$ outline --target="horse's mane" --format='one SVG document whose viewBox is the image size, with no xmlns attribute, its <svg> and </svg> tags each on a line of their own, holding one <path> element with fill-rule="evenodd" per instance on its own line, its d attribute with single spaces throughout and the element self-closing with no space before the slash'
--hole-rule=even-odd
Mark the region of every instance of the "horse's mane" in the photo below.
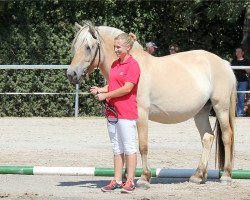
<svg viewBox="0 0 250 200">
<path fill-rule="evenodd" d="M 99 25 L 98 30 L 103 30 L 105 33 L 114 38 L 120 34 L 125 32 L 121 30 L 113 27 L 105 26 L 100 26 Z M 135 41 L 135 43 L 134 43 L 133 47 L 138 48 L 144 49 L 143 48 L 140 44 L 139 42 Z"/>
<path fill-rule="evenodd" d="M 107 34 L 113 38 L 114 38 L 120 34 L 125 32 L 121 30 L 113 27 L 105 26 L 99 26 L 95 27 L 91 22 L 87 21 L 83 23 L 85 24 L 85 25 L 81 27 L 79 31 L 77 32 L 75 37 L 72 43 L 71 47 L 71 51 L 74 55 L 75 49 L 75 45 L 80 46 L 83 42 L 87 41 L 90 47 L 93 45 L 92 41 L 92 37 L 90 33 L 88 32 L 89 31 L 81 33 L 85 28 L 89 27 L 96 30 L 105 32 Z M 132 48 L 138 48 L 143 49 L 143 48 L 136 40 Z M 98 39 L 101 40 L 101 39 L 100 35 Z"/>
<path fill-rule="evenodd" d="M 97 28 L 97 29 L 104 32 L 113 38 L 114 38 L 120 34 L 125 32 L 121 30 L 113 27 L 105 26 L 99 26 L 95 28 Z"/>
</svg>

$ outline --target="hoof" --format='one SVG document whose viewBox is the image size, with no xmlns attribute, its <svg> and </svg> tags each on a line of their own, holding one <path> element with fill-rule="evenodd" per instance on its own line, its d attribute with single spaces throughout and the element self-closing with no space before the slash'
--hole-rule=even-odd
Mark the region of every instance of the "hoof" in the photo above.
<svg viewBox="0 0 250 200">
<path fill-rule="evenodd" d="M 206 182 L 200 178 L 199 178 L 195 176 L 191 176 L 189 180 L 189 182 L 199 184 L 203 184 Z"/>
<path fill-rule="evenodd" d="M 146 181 L 142 180 L 139 179 L 136 184 L 136 188 L 137 186 L 138 188 L 146 190 L 150 188 L 150 183 Z"/>
</svg>

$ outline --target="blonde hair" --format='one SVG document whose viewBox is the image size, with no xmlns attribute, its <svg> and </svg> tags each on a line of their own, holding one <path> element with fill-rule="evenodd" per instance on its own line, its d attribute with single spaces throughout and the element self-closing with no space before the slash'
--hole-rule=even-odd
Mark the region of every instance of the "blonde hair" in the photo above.
<svg viewBox="0 0 250 200">
<path fill-rule="evenodd" d="M 113 39 L 116 40 L 122 40 L 124 41 L 124 45 L 132 47 L 134 43 L 137 39 L 136 35 L 132 33 L 126 34 L 128 33 L 122 33 L 120 34 Z"/>
</svg>

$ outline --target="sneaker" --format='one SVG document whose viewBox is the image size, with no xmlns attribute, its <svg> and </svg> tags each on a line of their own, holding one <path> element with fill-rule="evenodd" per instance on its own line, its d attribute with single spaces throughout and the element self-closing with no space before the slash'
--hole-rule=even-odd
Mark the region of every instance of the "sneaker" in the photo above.
<svg viewBox="0 0 250 200">
<path fill-rule="evenodd" d="M 135 185 L 132 179 L 130 179 L 126 181 L 122 186 L 121 194 L 122 193 L 133 193 L 131 192 L 135 189 Z"/>
<path fill-rule="evenodd" d="M 122 184 L 119 184 L 115 181 L 117 180 L 112 180 L 109 184 L 101 188 L 102 191 L 104 192 L 108 192 L 113 191 L 117 189 L 121 189 L 122 188 Z"/>
</svg>

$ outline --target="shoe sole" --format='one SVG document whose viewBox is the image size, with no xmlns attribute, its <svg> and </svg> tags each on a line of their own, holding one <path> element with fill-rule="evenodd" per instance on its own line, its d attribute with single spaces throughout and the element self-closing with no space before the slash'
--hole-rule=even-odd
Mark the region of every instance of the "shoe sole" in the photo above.
<svg viewBox="0 0 250 200">
<path fill-rule="evenodd" d="M 133 192 L 131 191 L 127 191 L 124 190 L 120 192 L 126 194 L 131 194 Z"/>
<path fill-rule="evenodd" d="M 132 193 L 134 189 L 130 191 L 123 189 L 121 189 L 121 193 Z"/>
<path fill-rule="evenodd" d="M 101 189 L 102 192 L 117 192 L 121 191 L 121 188 L 117 188 L 113 190 L 107 190 Z"/>
</svg>

